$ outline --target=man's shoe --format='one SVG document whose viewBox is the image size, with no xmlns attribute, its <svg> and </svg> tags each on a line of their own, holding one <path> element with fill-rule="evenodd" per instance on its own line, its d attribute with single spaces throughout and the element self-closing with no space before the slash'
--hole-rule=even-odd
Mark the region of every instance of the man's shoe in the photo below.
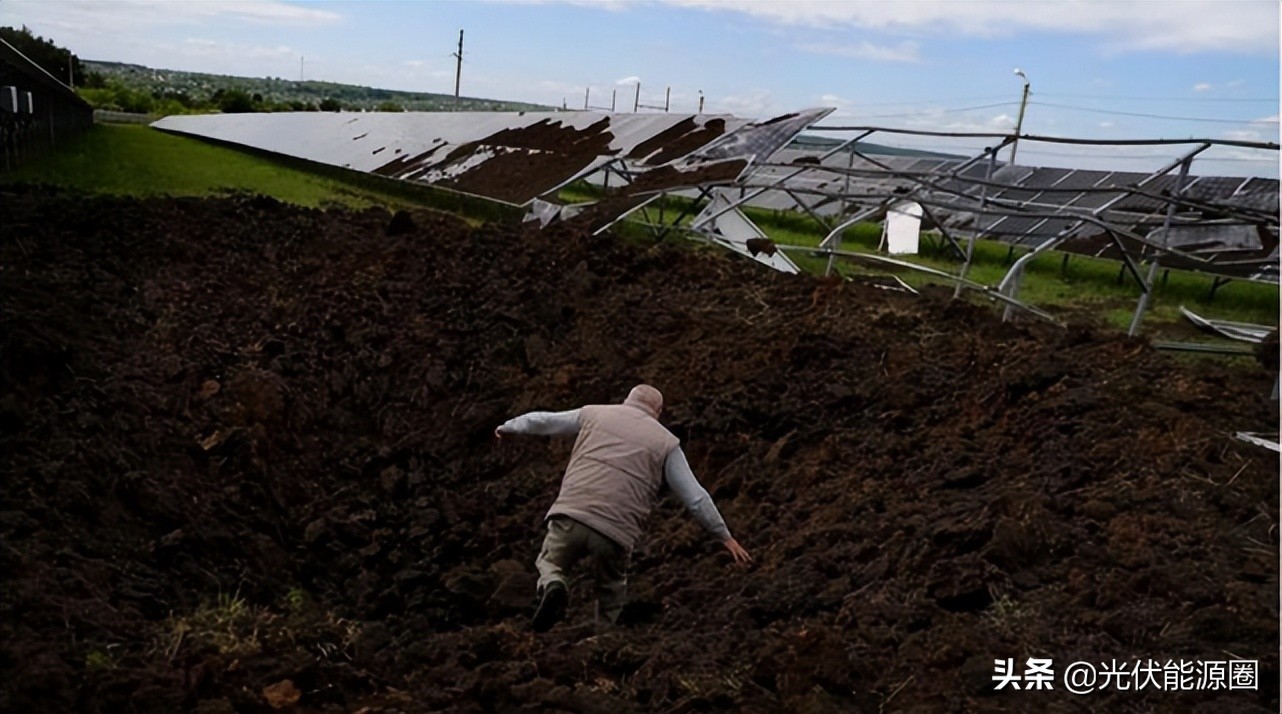
<svg viewBox="0 0 1282 714">
<path fill-rule="evenodd" d="M 568 592 L 566 586 L 562 583 L 553 580 L 545 587 L 533 620 L 533 631 L 541 633 L 549 630 L 564 617 L 568 600 Z"/>
</svg>

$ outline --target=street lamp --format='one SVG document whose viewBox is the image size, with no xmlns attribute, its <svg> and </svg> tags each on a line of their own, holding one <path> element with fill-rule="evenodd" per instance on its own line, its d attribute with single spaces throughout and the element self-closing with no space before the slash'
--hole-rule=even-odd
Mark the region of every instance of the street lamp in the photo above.
<svg viewBox="0 0 1282 714">
<path fill-rule="evenodd" d="M 1018 67 L 1014 69 L 1014 74 L 1023 79 L 1023 92 L 1014 133 L 1015 137 L 1012 142 L 1009 163 L 1014 166 L 1018 139 L 1022 129 L 1022 124 L 1028 99 L 1030 92 L 1030 83 L 1023 70 Z"/>
</svg>

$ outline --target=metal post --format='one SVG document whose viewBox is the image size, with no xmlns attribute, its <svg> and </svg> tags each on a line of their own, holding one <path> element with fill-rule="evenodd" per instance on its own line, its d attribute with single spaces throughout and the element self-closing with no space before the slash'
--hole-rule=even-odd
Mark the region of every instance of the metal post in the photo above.
<svg viewBox="0 0 1282 714">
<path fill-rule="evenodd" d="M 855 152 L 853 149 L 848 152 L 848 172 L 845 179 L 843 194 L 849 194 L 851 191 L 851 183 L 853 168 L 853 163 Z M 843 195 L 841 206 L 840 215 L 844 216 L 849 208 L 849 202 Z"/>
<path fill-rule="evenodd" d="M 457 61 L 456 66 L 455 104 L 456 108 L 459 106 L 460 102 L 461 65 L 463 57 L 463 50 L 464 30 L 460 29 L 458 49 L 454 55 Z"/>
<path fill-rule="evenodd" d="M 585 91 L 584 110 L 586 111 L 589 109 L 590 87 L 586 87 Z"/>
<path fill-rule="evenodd" d="M 612 90 L 611 109 L 612 114 L 616 107 L 616 102 L 617 88 Z"/>
<path fill-rule="evenodd" d="M 699 90 L 698 110 L 697 111 L 698 114 L 702 114 L 704 109 L 704 103 L 705 99 L 703 91 Z"/>
<path fill-rule="evenodd" d="M 639 102 L 640 90 L 641 86 L 640 82 L 636 82 L 636 86 L 634 104 L 634 113 L 638 113 L 640 104 Z"/>
<path fill-rule="evenodd" d="M 670 98 L 671 90 L 670 86 L 666 88 L 665 97 L 665 101 L 664 112 L 667 113 L 670 108 Z"/>
<path fill-rule="evenodd" d="M 1014 140 L 1011 144 L 1011 153 L 1009 161 L 1011 165 L 1015 165 L 1015 160 L 1018 138 L 1021 132 L 1026 106 L 1030 91 L 1030 85 L 1029 81 L 1024 73 L 1021 69 L 1016 68 L 1014 73 L 1024 79 L 1022 98 L 1014 132 Z"/>
<path fill-rule="evenodd" d="M 1160 254 L 1155 254 L 1152 258 L 1149 271 L 1130 326 L 1128 330 L 1128 336 L 1135 336 L 1139 332 L 1143 317 L 1149 303 L 1153 285 L 1159 266 Z M 1172 196 L 1177 197 L 1182 193 L 1192 161 L 1191 155 L 1182 162 Z M 1168 205 L 1162 228 L 1163 247 L 1169 246 L 1169 231 L 1176 205 L 1174 201 Z"/>
<path fill-rule="evenodd" d="M 984 221 L 987 204 L 989 183 L 994 172 L 997 154 L 997 149 L 993 148 L 989 156 L 989 160 L 985 175 L 985 183 L 981 188 L 980 211 L 976 219 L 976 230 L 972 232 L 968 239 L 963 264 L 960 271 L 960 278 L 964 280 L 973 259 L 974 246 L 977 239 L 976 233 L 980 230 Z M 960 295 L 962 283 L 958 283 L 955 289 L 953 298 L 957 299 Z"/>
<path fill-rule="evenodd" d="M 74 89 L 74 72 L 73 57 L 69 52 L 68 61 L 68 86 Z"/>
<path fill-rule="evenodd" d="M 1003 278 L 998 287 L 999 291 L 1013 298 L 1018 294 L 1018 279 L 1027 263 L 1046 251 L 1061 243 L 1079 226 L 1085 221 L 1105 227 L 1103 223 L 1093 218 L 1105 214 L 1113 205 L 1129 196 L 1130 192 L 1125 192 L 1091 211 L 1091 218 L 1081 217 L 1054 236 L 1036 247 L 1018 259 Z M 1136 184 L 1135 188 L 1142 188 L 1209 148 L 1212 144 L 1205 142 L 1175 161 L 1167 164 Z M 1003 315 L 1003 321 L 1010 320 L 1011 314 L 1009 310 Z M 1116 240 L 1116 231 L 1106 227 Z M 1143 242 L 1139 236 L 1131 235 L 1133 239 Z M 1148 291 L 1148 285 L 1141 285 L 1142 289 Z M 1129 266 L 1128 261 L 1122 269 Z M 1119 249 L 1123 249 L 1119 241 Z"/>
</svg>

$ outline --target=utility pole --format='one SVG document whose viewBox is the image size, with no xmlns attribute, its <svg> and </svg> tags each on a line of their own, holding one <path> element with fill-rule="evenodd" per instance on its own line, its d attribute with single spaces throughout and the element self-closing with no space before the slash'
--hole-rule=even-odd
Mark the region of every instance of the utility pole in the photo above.
<svg viewBox="0 0 1282 714">
<path fill-rule="evenodd" d="M 699 90 L 698 110 L 697 111 L 698 114 L 702 114 L 704 109 L 704 103 L 705 99 L 704 95 L 703 90 Z"/>
<path fill-rule="evenodd" d="M 300 83 L 304 81 L 304 69 L 305 57 L 300 56 Z"/>
<path fill-rule="evenodd" d="M 459 40 L 457 53 L 453 55 L 457 59 L 456 68 L 455 99 L 456 110 L 460 103 L 460 92 L 461 66 L 463 59 L 463 52 L 464 30 L 460 29 Z"/>
<path fill-rule="evenodd" d="M 1014 132 L 1015 137 L 1012 141 L 1009 163 L 1014 166 L 1018 139 L 1021 131 L 1027 103 L 1030 92 L 1030 82 L 1021 68 L 1015 68 L 1014 74 L 1023 79 L 1023 89 L 1021 102 Z"/>
<path fill-rule="evenodd" d="M 74 89 L 74 72 L 73 57 L 69 52 L 68 57 L 68 86 Z"/>
<path fill-rule="evenodd" d="M 638 112 L 640 104 L 639 103 L 640 89 L 641 85 L 639 81 L 636 84 L 636 89 L 634 103 L 634 113 Z"/>
</svg>

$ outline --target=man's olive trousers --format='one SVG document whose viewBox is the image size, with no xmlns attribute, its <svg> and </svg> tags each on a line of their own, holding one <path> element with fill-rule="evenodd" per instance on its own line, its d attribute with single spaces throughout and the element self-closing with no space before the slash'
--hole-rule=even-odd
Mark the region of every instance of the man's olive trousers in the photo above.
<svg viewBox="0 0 1282 714">
<path fill-rule="evenodd" d="M 569 588 L 566 572 L 585 556 L 592 556 L 592 571 L 599 615 L 612 623 L 616 621 L 625 602 L 627 583 L 626 575 L 630 555 L 624 547 L 589 527 L 565 516 L 554 516 L 547 521 L 548 531 L 535 565 L 539 573 L 538 587 L 540 594 L 550 582 L 557 581 Z"/>
</svg>

